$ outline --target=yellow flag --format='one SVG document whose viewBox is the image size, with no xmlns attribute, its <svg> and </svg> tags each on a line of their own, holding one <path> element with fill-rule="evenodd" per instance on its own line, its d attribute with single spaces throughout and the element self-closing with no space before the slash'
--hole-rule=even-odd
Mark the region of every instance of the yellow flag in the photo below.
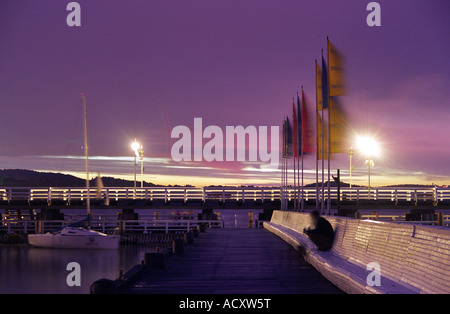
<svg viewBox="0 0 450 314">
<path fill-rule="evenodd" d="M 328 58 L 328 65 L 329 87 L 329 96 L 335 96 L 344 95 L 345 93 L 344 65 L 344 60 L 343 56 L 334 46 L 327 38 Z"/>
<path fill-rule="evenodd" d="M 317 106 L 317 110 L 322 110 L 322 73 L 321 69 L 316 60 L 316 96 Z"/>
<path fill-rule="evenodd" d="M 327 123 L 323 124 L 323 121 L 319 113 L 320 112 L 316 112 L 317 118 L 317 137 L 318 141 L 317 154 L 317 158 L 318 160 L 322 160 L 322 148 L 323 150 L 323 159 L 326 160 L 328 159 L 328 134 Z"/>
<path fill-rule="evenodd" d="M 346 115 L 338 101 L 338 97 L 330 97 L 329 105 L 330 107 L 329 111 L 330 113 L 330 153 L 348 153 L 348 146 L 346 142 L 347 137 L 348 125 Z"/>
</svg>

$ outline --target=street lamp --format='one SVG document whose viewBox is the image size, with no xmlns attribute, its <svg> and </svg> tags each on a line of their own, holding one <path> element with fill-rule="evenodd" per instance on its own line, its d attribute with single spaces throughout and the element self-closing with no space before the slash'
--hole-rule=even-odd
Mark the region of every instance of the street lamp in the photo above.
<svg viewBox="0 0 450 314">
<path fill-rule="evenodd" d="M 354 152 L 353 147 L 350 147 L 349 154 L 350 168 L 349 166 L 350 182 L 350 188 L 352 188 L 352 173 L 353 169 L 352 162 L 352 156 L 354 155 L 355 151 Z"/>
<path fill-rule="evenodd" d="M 143 145 L 140 145 L 139 152 L 138 150 L 140 160 L 141 162 L 141 188 L 143 188 L 143 166 L 144 152 Z"/>
<path fill-rule="evenodd" d="M 136 189 L 136 158 L 139 157 L 139 153 L 138 151 L 141 146 L 135 139 L 133 143 L 132 142 L 131 147 L 135 154 L 134 159 L 134 189 Z"/>
<path fill-rule="evenodd" d="M 357 145 L 359 149 L 363 154 L 367 156 L 366 164 L 368 165 L 368 197 L 370 201 L 370 169 L 374 166 L 373 157 L 377 157 L 380 153 L 380 149 L 379 145 L 374 138 L 367 136 L 358 136 L 357 141 Z"/>
</svg>

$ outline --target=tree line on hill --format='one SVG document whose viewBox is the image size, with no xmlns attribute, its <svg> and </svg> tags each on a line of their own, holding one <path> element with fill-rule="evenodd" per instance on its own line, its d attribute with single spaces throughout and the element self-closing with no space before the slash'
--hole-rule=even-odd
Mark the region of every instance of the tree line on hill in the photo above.
<svg viewBox="0 0 450 314">
<path fill-rule="evenodd" d="M 86 184 L 85 179 L 71 175 L 59 173 L 45 172 L 40 172 L 32 170 L 18 169 L 2 169 L 0 172 L 0 186 L 3 187 L 85 187 Z M 121 179 L 110 177 L 101 177 L 102 181 L 104 187 L 134 187 L 134 181 Z M 387 187 L 434 187 L 434 185 L 402 184 L 398 185 L 386 186 Z M 157 185 L 150 182 L 144 182 L 144 187 L 160 187 L 164 185 Z M 96 186 L 97 177 L 90 180 L 90 186 L 92 187 Z M 339 186 L 342 188 L 350 187 L 348 183 L 341 181 Z M 317 185 L 315 183 L 311 183 L 304 186 L 308 188 L 313 188 Z M 336 187 L 337 185 L 336 181 L 332 180 L 330 183 L 330 187 Z M 220 185 L 212 185 L 209 187 L 227 187 Z M 325 189 L 327 187 L 328 182 L 324 182 Z M 174 187 L 180 187 L 180 185 L 168 185 Z M 191 185 L 185 185 L 182 187 L 194 187 Z M 353 184 L 352 187 L 361 187 L 361 186 Z M 251 185 L 245 185 L 244 187 L 255 187 Z M 140 187 L 140 180 L 136 186 Z M 319 187 L 321 187 L 321 183 L 319 183 Z"/>
<path fill-rule="evenodd" d="M 0 171 L 0 186 L 5 187 L 86 187 L 86 180 L 72 175 L 57 173 L 45 172 L 40 172 L 31 170 L 19 169 L 4 169 Z M 101 177 L 102 181 L 104 187 L 134 187 L 134 181 L 126 180 L 110 177 Z M 148 182 L 144 182 L 145 187 L 161 186 Z M 96 186 L 97 177 L 90 180 L 90 186 Z M 138 187 L 140 187 L 140 182 L 138 182 Z"/>
</svg>

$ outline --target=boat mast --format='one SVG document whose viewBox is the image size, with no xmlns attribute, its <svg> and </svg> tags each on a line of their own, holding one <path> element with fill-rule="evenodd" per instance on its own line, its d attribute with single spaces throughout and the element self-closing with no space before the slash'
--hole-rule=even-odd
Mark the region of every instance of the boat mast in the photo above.
<svg viewBox="0 0 450 314">
<path fill-rule="evenodd" d="M 88 150 L 87 129 L 87 111 L 86 98 L 84 94 L 82 92 L 81 96 L 83 103 L 84 123 L 84 140 L 85 156 L 86 176 L 86 180 L 87 200 L 86 202 L 87 206 L 87 213 L 89 217 L 91 215 L 90 206 L 89 176 L 88 159 Z"/>
</svg>

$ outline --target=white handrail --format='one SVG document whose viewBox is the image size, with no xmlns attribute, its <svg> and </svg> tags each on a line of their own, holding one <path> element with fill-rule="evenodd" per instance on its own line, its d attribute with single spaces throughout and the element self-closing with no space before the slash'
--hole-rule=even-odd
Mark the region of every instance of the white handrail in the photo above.
<svg viewBox="0 0 450 314">
<path fill-rule="evenodd" d="M 168 219 L 163 220 L 155 219 L 125 220 L 115 220 L 102 219 L 91 221 L 91 229 L 105 233 L 117 231 L 125 232 L 137 232 L 148 233 L 154 231 L 163 231 L 166 233 L 173 231 L 177 232 L 182 231 L 188 231 L 193 228 L 202 223 L 207 224 L 211 227 L 216 227 L 223 228 L 224 224 L 223 220 L 203 220 L 181 219 L 174 220 Z M 65 226 L 73 222 L 72 220 L 2 220 L 0 223 L 0 230 L 5 230 L 8 234 L 15 233 L 25 233 L 23 234 L 35 233 L 36 229 L 36 224 L 39 223 L 41 232 L 49 232 Z"/>
<path fill-rule="evenodd" d="M 184 202 L 195 201 L 206 202 L 210 201 L 229 202 L 238 202 L 257 201 L 262 203 L 281 200 L 280 187 L 209 187 L 197 188 L 175 187 L 159 187 L 129 188 L 125 187 L 117 188 L 109 187 L 102 189 L 102 198 L 108 203 L 132 199 L 137 200 L 171 202 L 175 201 Z M 50 202 L 60 201 L 71 203 L 79 201 L 85 201 L 87 196 L 86 188 L 21 188 L 7 187 L 0 189 L 0 201 L 37 202 Z M 450 200 L 450 188 L 427 188 L 406 187 L 402 188 L 371 188 L 371 200 L 397 202 L 401 201 L 414 202 L 421 202 L 430 201 L 437 203 Z M 344 187 L 340 189 L 342 201 L 369 200 L 367 188 L 362 187 L 350 188 Z M 307 200 L 315 200 L 316 188 L 303 188 Z M 294 194 L 294 187 L 287 187 L 285 193 L 292 198 Z M 337 192 L 336 188 L 331 188 L 330 195 L 332 199 L 336 199 Z M 90 188 L 92 194 L 96 188 Z"/>
</svg>

